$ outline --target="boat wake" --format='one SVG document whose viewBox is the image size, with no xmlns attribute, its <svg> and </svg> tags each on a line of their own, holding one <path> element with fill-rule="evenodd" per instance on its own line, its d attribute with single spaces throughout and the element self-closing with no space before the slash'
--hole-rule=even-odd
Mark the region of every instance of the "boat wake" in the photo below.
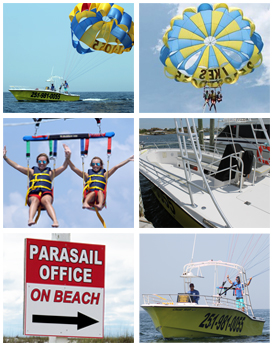
<svg viewBox="0 0 273 346">
<path fill-rule="evenodd" d="M 96 99 L 90 98 L 86 99 L 81 100 L 83 101 L 90 101 L 95 102 L 104 101 L 108 100 L 108 98 L 104 99 L 94 98 Z"/>
</svg>

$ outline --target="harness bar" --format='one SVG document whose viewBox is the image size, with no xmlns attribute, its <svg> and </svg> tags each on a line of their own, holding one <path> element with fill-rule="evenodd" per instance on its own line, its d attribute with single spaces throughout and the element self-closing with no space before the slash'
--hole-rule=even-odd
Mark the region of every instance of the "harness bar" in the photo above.
<svg viewBox="0 0 273 346">
<path fill-rule="evenodd" d="M 59 134 L 49 135 L 29 136 L 24 136 L 23 139 L 25 141 L 38 141 L 57 140 L 66 140 L 83 139 L 94 138 L 92 139 L 99 138 L 111 138 L 115 136 L 115 132 L 105 132 L 107 133 L 95 134 Z"/>
</svg>

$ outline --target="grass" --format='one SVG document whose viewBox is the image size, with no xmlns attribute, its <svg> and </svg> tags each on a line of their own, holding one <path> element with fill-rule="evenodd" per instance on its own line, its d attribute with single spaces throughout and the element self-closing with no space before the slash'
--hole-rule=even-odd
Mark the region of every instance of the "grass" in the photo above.
<svg viewBox="0 0 273 346">
<path fill-rule="evenodd" d="M 125 336 L 107 337 L 102 338 L 104 339 L 86 338 L 68 338 L 68 343 L 134 343 L 134 337 L 131 335 L 123 335 Z M 8 337 L 4 336 L 3 339 L 3 343 L 48 343 L 49 340 L 48 337 L 30 336 L 22 337 L 16 336 L 18 337 Z"/>
</svg>

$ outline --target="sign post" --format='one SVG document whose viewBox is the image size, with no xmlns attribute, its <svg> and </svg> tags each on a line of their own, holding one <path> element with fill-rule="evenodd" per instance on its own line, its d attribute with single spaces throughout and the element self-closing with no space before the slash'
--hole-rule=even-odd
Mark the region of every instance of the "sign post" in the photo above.
<svg viewBox="0 0 273 346">
<path fill-rule="evenodd" d="M 60 241 L 69 241 L 70 243 L 70 233 L 52 233 L 51 239 L 53 240 Z M 55 337 L 49 336 L 49 343 L 68 343 L 68 338 L 66 337 Z"/>
<path fill-rule="evenodd" d="M 25 293 L 24 316 L 24 335 L 41 335 L 48 336 L 104 338 L 104 308 L 105 260 L 105 246 L 79 243 L 72 243 L 68 241 L 57 241 L 33 239 L 25 239 Z"/>
</svg>

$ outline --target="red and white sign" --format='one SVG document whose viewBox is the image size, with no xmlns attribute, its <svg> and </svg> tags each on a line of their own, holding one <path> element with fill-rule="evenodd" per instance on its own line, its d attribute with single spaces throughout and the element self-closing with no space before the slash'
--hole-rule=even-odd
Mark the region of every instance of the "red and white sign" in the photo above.
<svg viewBox="0 0 273 346">
<path fill-rule="evenodd" d="M 37 335 L 75 337 L 89 337 L 104 338 L 104 306 L 105 264 L 105 246 L 59 241 L 53 241 L 34 239 L 25 239 L 25 276 L 24 335 Z"/>
</svg>

